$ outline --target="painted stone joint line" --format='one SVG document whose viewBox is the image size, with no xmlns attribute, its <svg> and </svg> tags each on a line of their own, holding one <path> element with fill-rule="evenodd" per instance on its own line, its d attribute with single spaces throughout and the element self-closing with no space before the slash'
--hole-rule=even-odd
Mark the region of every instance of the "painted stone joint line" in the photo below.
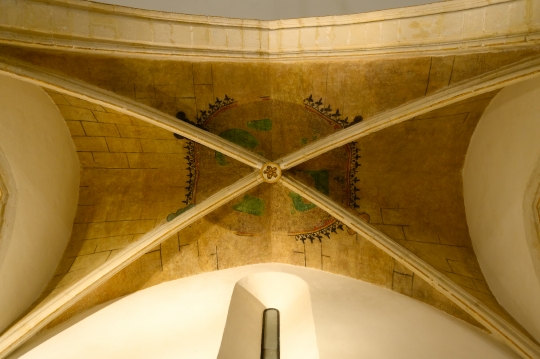
<svg viewBox="0 0 540 359">
<path fill-rule="evenodd" d="M 483 324 L 504 342 L 521 356 L 527 358 L 540 358 L 540 348 L 536 344 L 510 324 L 469 294 L 456 284 L 411 252 L 393 241 L 381 232 L 353 215 L 330 199 L 302 183 L 285 175 L 280 182 L 284 186 L 298 193 L 344 223 L 382 249 L 396 260 L 410 269 L 429 283 L 436 289 Z M 424 269 L 418 269 L 418 265 Z"/>
</svg>

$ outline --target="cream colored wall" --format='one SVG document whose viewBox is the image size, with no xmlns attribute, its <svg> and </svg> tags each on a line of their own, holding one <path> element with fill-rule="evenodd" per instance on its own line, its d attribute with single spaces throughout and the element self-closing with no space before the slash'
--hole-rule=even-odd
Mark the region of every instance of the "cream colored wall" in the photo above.
<svg viewBox="0 0 540 359">
<path fill-rule="evenodd" d="M 231 296 L 227 319 L 219 352 L 217 359 L 250 359 L 260 357 L 261 343 L 262 313 L 265 308 L 277 308 L 280 313 L 280 359 L 319 359 L 309 288 L 306 282 L 294 275 L 276 272 L 253 273 L 238 281 Z"/>
<path fill-rule="evenodd" d="M 311 300 L 312 312 L 320 358 L 328 359 L 385 358 L 446 359 L 465 358 L 519 358 L 509 348 L 474 327 L 416 300 L 358 280 L 307 268 L 276 264 L 261 264 L 212 272 L 168 282 L 140 291 L 116 301 L 95 312 L 81 315 L 31 340 L 8 358 L 40 358 L 70 359 L 101 358 L 156 358 L 217 358 L 233 291 L 238 282 L 257 273 L 285 273 L 296 276 L 307 284 Z M 290 296 L 291 285 L 287 285 L 270 293 L 279 310 L 279 296 Z M 294 292 L 303 297 L 301 286 L 295 286 Z M 267 293 L 258 297 L 268 299 Z"/>
<path fill-rule="evenodd" d="M 540 157 L 540 79 L 536 78 L 503 89 L 492 101 L 484 113 L 473 135 L 466 158 L 463 173 L 464 197 L 468 224 L 474 248 L 486 280 L 497 299 L 536 339 L 540 341 L 540 259 L 538 250 L 538 237 L 535 232 L 530 230 L 533 210 L 529 210 L 533 205 L 534 195 L 528 195 L 528 188 L 536 181 L 536 188 L 540 179 L 540 173 L 537 169 Z"/>
<path fill-rule="evenodd" d="M 8 176 L 10 194 L 6 214 L 11 216 L 4 225 L 10 227 L 10 231 L 2 231 L 0 247 L 4 249 L 3 260 L 0 256 L 0 332 L 20 316 L 37 298 L 50 279 L 63 253 L 70 235 L 78 199 L 79 165 L 72 140 L 66 125 L 59 111 L 50 98 L 41 88 L 4 76 L 0 76 L 0 151 L 3 155 L 0 161 L 3 176 Z"/>
</svg>

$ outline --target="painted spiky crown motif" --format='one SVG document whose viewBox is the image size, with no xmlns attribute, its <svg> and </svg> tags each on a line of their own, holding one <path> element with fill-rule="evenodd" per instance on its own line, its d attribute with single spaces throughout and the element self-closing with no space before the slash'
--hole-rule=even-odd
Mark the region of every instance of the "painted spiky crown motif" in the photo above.
<svg viewBox="0 0 540 359">
<path fill-rule="evenodd" d="M 348 116 L 342 119 L 342 115 L 337 108 L 334 113 L 330 104 L 325 107 L 321 97 L 318 101 L 314 101 L 312 93 L 311 95 L 303 100 L 304 105 L 314 109 L 324 116 L 338 124 L 340 127 L 345 128 L 360 122 L 363 120 L 362 116 L 357 116 L 351 121 L 348 120 Z"/>
<path fill-rule="evenodd" d="M 197 117 L 197 121 L 199 124 L 203 124 L 214 114 L 221 109 L 236 102 L 233 98 L 229 98 L 225 93 L 224 99 L 220 101 L 219 97 L 215 97 L 217 98 L 213 104 L 209 104 L 208 110 L 200 110 L 198 115 Z"/>
<path fill-rule="evenodd" d="M 329 240 L 331 233 L 337 234 L 339 230 L 343 231 L 347 228 L 345 224 L 337 220 L 331 224 L 321 229 L 314 232 L 306 233 L 295 235 L 295 239 L 304 242 L 308 239 L 312 244 L 317 239 L 320 243 L 325 236 Z"/>
</svg>

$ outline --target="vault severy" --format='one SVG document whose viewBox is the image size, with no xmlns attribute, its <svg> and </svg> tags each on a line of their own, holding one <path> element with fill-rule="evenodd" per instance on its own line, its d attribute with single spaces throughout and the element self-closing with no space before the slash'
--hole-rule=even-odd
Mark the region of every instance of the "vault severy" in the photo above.
<svg viewBox="0 0 540 359">
<path fill-rule="evenodd" d="M 308 106 L 293 104 L 267 98 L 243 104 L 232 102 L 227 106 L 222 107 L 210 117 L 201 120 L 199 124 L 210 131 L 266 157 L 275 160 L 304 146 L 339 130 L 349 123 L 340 118 L 325 116 Z M 269 240 L 270 236 L 278 233 L 295 236 L 310 235 L 318 231 L 328 231 L 336 222 L 333 218 L 313 204 L 303 200 L 301 196 L 280 186 L 263 185 L 252 190 L 242 197 L 208 215 L 208 220 L 224 228 L 245 236 L 262 236 Z M 349 182 L 354 176 L 356 158 L 353 158 L 354 145 L 347 145 L 318 157 L 317 163 L 306 164 L 290 171 L 309 180 L 312 185 L 327 195 L 331 193 L 344 205 L 351 203 L 351 199 Z M 200 202 L 227 184 L 230 178 L 238 178 L 249 173 L 251 169 L 217 152 L 196 144 L 196 163 L 193 167 L 196 180 L 193 189 L 194 197 Z M 268 183 L 276 183 L 281 177 L 281 170 L 278 164 L 269 161 L 260 170 L 263 180 Z M 267 173 L 275 173 L 269 181 Z"/>
</svg>

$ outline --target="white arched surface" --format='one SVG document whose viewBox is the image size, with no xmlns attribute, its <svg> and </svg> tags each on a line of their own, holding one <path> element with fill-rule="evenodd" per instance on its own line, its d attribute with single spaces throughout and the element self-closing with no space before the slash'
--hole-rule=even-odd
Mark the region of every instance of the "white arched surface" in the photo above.
<svg viewBox="0 0 540 359">
<path fill-rule="evenodd" d="M 536 339 L 540 341 L 540 261 L 538 249 L 538 236 L 534 227 L 534 198 L 540 179 L 540 77 L 504 88 L 492 101 L 483 115 L 473 135 L 465 161 L 463 173 L 464 197 L 467 219 L 473 246 L 483 273 L 492 291 L 501 305 L 532 334 Z"/>
<path fill-rule="evenodd" d="M 0 332 L 20 316 L 37 298 L 51 278 L 69 239 L 77 205 L 79 177 L 79 163 L 69 131 L 58 109 L 47 94 L 39 87 L 8 77 L 0 76 L 0 163 L 2 175 L 7 188 L 9 197 L 0 234 Z"/>
<path fill-rule="evenodd" d="M 120 299 L 98 310 L 77 317 L 30 340 L 9 357 L 29 359 L 55 358 L 102 359 L 172 358 L 215 359 L 218 355 L 233 294 L 239 280 L 260 273 L 268 277 L 270 287 L 277 272 L 293 275 L 305 282 L 308 288 L 319 353 L 321 359 L 393 358 L 438 359 L 519 358 L 511 349 L 487 334 L 468 324 L 432 307 L 392 291 L 350 278 L 302 267 L 277 264 L 260 264 L 212 272 L 160 284 Z M 267 294 L 252 290 L 260 298 L 290 298 L 272 304 L 287 305 L 297 298 L 308 300 L 301 286 L 291 285 L 297 295 L 289 296 L 290 283 L 284 283 L 277 293 Z M 260 342 L 261 328 L 257 328 L 257 337 Z M 280 319 L 285 320 L 283 311 Z"/>
<path fill-rule="evenodd" d="M 235 286 L 231 299 L 226 324 L 220 349 L 217 359 L 248 359 L 260 357 L 261 343 L 262 314 L 265 309 L 270 308 L 278 309 L 280 313 L 280 359 L 319 359 L 309 288 L 306 282 L 294 275 L 276 272 L 265 272 L 250 275 L 238 281 Z"/>
</svg>

